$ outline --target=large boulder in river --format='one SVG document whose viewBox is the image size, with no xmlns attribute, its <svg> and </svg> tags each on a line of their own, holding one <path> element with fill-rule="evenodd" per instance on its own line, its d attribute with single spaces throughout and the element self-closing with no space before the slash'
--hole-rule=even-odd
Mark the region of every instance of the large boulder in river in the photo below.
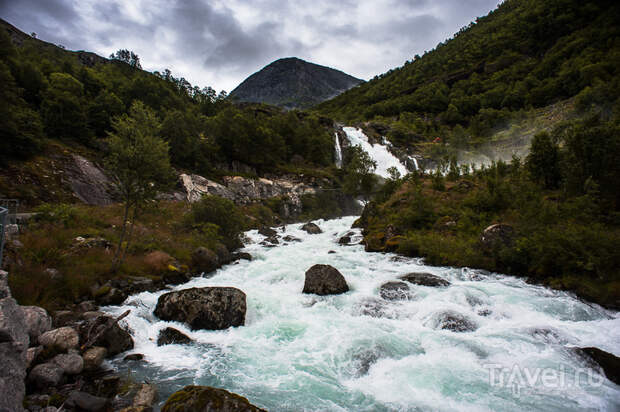
<svg viewBox="0 0 620 412">
<path fill-rule="evenodd" d="M 161 346 L 171 344 L 185 344 L 191 342 L 191 338 L 184 334 L 178 330 L 170 327 L 167 327 L 159 332 L 157 342 L 157 346 Z"/>
<path fill-rule="evenodd" d="M 186 387 L 172 394 L 161 409 L 162 412 L 259 412 L 264 410 L 253 405 L 245 398 L 241 396 L 222 389 L 205 386 L 186 386 Z"/>
<path fill-rule="evenodd" d="M 322 231 L 319 226 L 314 223 L 310 222 L 305 224 L 300 229 L 305 231 L 309 234 L 318 234 L 322 233 Z"/>
<path fill-rule="evenodd" d="M 309 294 L 326 295 L 341 294 L 349 291 L 349 288 L 342 274 L 335 268 L 329 265 L 317 264 L 308 269 L 305 274 L 305 280 L 303 292 Z"/>
<path fill-rule="evenodd" d="M 606 377 L 611 381 L 620 386 L 620 358 L 612 354 L 595 347 L 588 347 L 586 348 L 576 348 L 575 350 L 578 354 L 587 359 L 593 361 L 601 367 Z"/>
<path fill-rule="evenodd" d="M 194 288 L 171 292 L 161 295 L 158 300 L 154 313 L 161 320 L 187 322 L 193 330 L 201 329 L 212 330 L 219 330 L 226 329 L 232 326 L 241 326 L 245 324 L 246 302 L 246 294 L 240 290 L 232 287 L 206 287 L 202 288 Z"/>
<path fill-rule="evenodd" d="M 450 285 L 450 282 L 438 276 L 429 273 L 421 272 L 419 273 L 411 273 L 404 275 L 400 276 L 399 279 L 410 283 L 424 286 L 437 287 L 445 287 Z"/>
<path fill-rule="evenodd" d="M 58 385 L 61 383 L 63 375 L 63 369 L 55 363 L 49 362 L 37 365 L 31 370 L 28 376 L 29 382 L 40 389 L 47 389 Z"/>
</svg>

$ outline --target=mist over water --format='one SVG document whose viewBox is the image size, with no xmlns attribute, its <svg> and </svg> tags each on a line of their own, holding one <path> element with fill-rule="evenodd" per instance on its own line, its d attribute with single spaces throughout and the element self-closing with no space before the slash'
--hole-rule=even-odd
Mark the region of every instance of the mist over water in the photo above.
<svg viewBox="0 0 620 412">
<path fill-rule="evenodd" d="M 569 294 L 527 284 L 521 279 L 464 268 L 425 266 L 421 260 L 398 257 L 392 254 L 365 253 L 362 246 L 338 246 L 339 237 L 350 231 L 354 216 L 326 221 L 316 221 L 325 233 L 311 236 L 300 230 L 300 224 L 286 225 L 286 233 L 303 240 L 269 249 L 257 244 L 264 238 L 255 231 L 247 232 L 252 243 L 244 247 L 255 259 L 227 266 L 208 278 L 196 278 L 172 289 L 212 286 L 235 286 L 247 294 L 246 326 L 220 331 L 192 331 L 183 323 L 159 321 L 153 314 L 158 297 L 166 291 L 133 295 L 122 306 L 105 308 L 115 315 L 131 308 L 127 322 L 135 341 L 134 352 L 144 354 L 146 363 L 111 361 L 120 370 L 130 369 L 134 380 L 157 382 L 162 402 L 173 392 L 190 383 L 224 388 L 248 398 L 252 403 L 272 411 L 403 411 L 426 410 L 449 411 L 498 411 L 537 410 L 541 411 L 616 410 L 620 407 L 620 388 L 598 374 L 598 381 L 570 387 L 537 383 L 515 390 L 514 385 L 491 385 L 488 366 L 508 368 L 543 368 L 567 371 L 567 376 L 586 365 L 569 350 L 573 346 L 595 346 L 618 355 L 620 346 L 620 314 L 578 301 Z M 322 297 L 302 294 L 305 270 L 318 263 L 333 265 L 343 274 L 352 291 L 342 295 Z M 390 302 L 379 297 L 379 286 L 409 272 L 429 272 L 452 282 L 448 288 L 437 288 L 411 285 L 410 300 Z M 188 345 L 156 346 L 158 331 L 168 326 L 175 327 L 196 341 Z M 460 314 L 476 326 L 476 331 L 460 333 L 441 329 L 441 316 L 447 312 Z M 353 240 L 362 239 L 357 229 Z"/>
</svg>

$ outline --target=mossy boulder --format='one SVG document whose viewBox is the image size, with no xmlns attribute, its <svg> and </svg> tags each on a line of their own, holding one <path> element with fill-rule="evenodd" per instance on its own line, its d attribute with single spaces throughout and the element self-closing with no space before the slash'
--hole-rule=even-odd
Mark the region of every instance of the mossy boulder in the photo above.
<svg viewBox="0 0 620 412">
<path fill-rule="evenodd" d="M 241 396 L 222 389 L 205 386 L 188 386 L 176 392 L 170 396 L 162 408 L 161 412 L 258 412 L 265 410 L 251 404 L 247 399 Z"/>
<path fill-rule="evenodd" d="M 401 235 L 395 235 L 388 239 L 385 243 L 384 251 L 389 252 L 393 252 L 397 251 L 402 241 L 403 242 L 407 238 Z"/>
<path fill-rule="evenodd" d="M 364 237 L 365 252 L 383 252 L 385 244 L 385 232 L 375 232 L 368 235 Z"/>
<path fill-rule="evenodd" d="M 202 288 L 191 288 L 167 293 L 160 296 L 153 314 L 162 320 L 184 322 L 188 323 L 192 330 L 204 329 L 209 330 L 220 330 L 244 325 L 246 310 L 246 294 L 240 290 L 232 287 L 206 287 Z"/>
<path fill-rule="evenodd" d="M 317 264 L 308 269 L 305 274 L 305 280 L 303 292 L 307 294 L 328 295 L 340 294 L 348 292 L 349 288 L 342 274 L 335 268 L 329 265 Z"/>
</svg>

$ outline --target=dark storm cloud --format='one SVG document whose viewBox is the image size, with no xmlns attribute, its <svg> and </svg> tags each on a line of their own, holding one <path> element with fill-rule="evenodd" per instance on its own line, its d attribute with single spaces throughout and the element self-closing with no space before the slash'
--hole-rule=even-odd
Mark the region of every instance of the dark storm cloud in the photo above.
<svg viewBox="0 0 620 412">
<path fill-rule="evenodd" d="M 37 33 L 40 39 L 63 45 L 70 49 L 92 50 L 105 56 L 120 48 L 128 48 L 139 54 L 146 70 L 161 70 L 169 67 L 175 76 L 183 76 L 199 86 L 209 85 L 230 90 L 250 74 L 277 58 L 295 56 L 342 70 L 358 77 L 370 78 L 430 49 L 476 17 L 487 13 L 497 5 L 497 0 L 345 0 L 338 2 L 322 0 L 172 0 L 0 0 L 0 16 L 24 31 Z"/>
</svg>

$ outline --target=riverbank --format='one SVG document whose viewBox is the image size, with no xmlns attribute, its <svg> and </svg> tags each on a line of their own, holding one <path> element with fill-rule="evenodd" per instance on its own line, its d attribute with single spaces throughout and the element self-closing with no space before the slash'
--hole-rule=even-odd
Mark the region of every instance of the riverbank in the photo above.
<svg viewBox="0 0 620 412">
<path fill-rule="evenodd" d="M 532 283 L 572 292 L 584 299 L 616 310 L 620 309 L 620 256 L 617 252 L 617 246 L 620 241 L 620 228 L 615 220 L 613 210 L 608 209 L 595 191 L 579 196 L 568 196 L 560 190 L 544 189 L 531 181 L 525 167 L 519 163 L 508 164 L 497 164 L 483 170 L 450 176 L 413 174 L 404 179 L 391 180 L 374 201 L 368 204 L 356 225 L 363 228 L 365 249 L 372 252 L 392 251 L 408 257 L 423 257 L 428 264 L 472 267 L 519 276 Z"/>
</svg>

